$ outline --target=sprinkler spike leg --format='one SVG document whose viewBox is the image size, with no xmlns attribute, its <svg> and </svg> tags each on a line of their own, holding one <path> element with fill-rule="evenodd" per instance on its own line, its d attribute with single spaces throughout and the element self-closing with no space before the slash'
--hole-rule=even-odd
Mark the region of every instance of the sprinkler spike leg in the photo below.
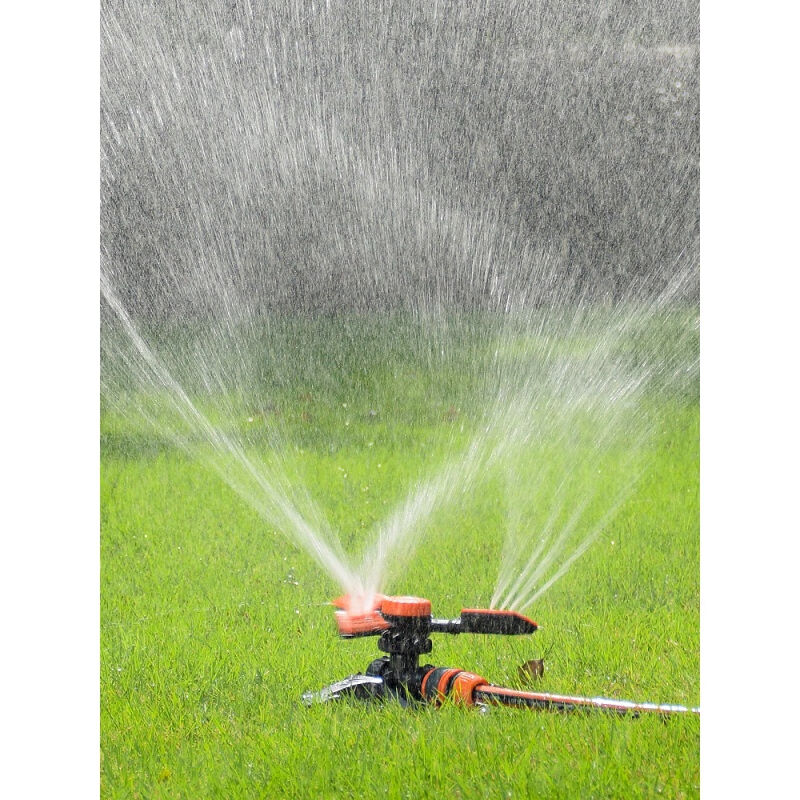
<svg viewBox="0 0 800 800">
<path fill-rule="evenodd" d="M 484 685 L 476 688 L 473 694 L 474 703 L 495 704 L 561 711 L 580 710 L 599 710 L 622 714 L 658 713 L 664 715 L 692 713 L 700 715 L 700 708 L 674 705 L 634 702 L 601 697 L 594 698 L 522 691 L 490 685 Z"/>
</svg>

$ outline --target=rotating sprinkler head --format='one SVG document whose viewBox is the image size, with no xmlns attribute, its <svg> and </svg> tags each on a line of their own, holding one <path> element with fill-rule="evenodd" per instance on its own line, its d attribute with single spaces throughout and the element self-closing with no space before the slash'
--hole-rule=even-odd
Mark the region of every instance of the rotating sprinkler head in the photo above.
<svg viewBox="0 0 800 800">
<path fill-rule="evenodd" d="M 336 621 L 340 637 L 348 639 L 365 636 L 378 636 L 378 649 L 385 654 L 371 662 L 365 672 L 349 676 L 316 692 L 308 692 L 302 696 L 306 705 L 349 697 L 361 700 L 395 700 L 404 705 L 417 703 L 439 705 L 447 698 L 459 705 L 485 707 L 491 704 L 566 711 L 575 709 L 602 710 L 623 714 L 649 712 L 664 714 L 699 713 L 699 708 L 633 702 L 599 697 L 591 698 L 522 691 L 493 685 L 477 674 L 460 669 L 418 664 L 420 656 L 432 652 L 431 633 L 459 634 L 464 633 L 498 635 L 531 635 L 538 629 L 537 623 L 516 611 L 464 608 L 456 619 L 440 619 L 432 617 L 430 601 L 420 597 L 375 595 L 370 599 L 341 596 L 334 601 Z"/>
</svg>

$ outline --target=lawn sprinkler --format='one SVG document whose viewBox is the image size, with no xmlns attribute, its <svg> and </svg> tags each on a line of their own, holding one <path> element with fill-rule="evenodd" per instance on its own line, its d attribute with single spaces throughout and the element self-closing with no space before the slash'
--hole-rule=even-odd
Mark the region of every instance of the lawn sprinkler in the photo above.
<svg viewBox="0 0 800 800">
<path fill-rule="evenodd" d="M 464 609 L 457 619 L 437 619 L 432 617 L 430 600 L 416 597 L 376 595 L 366 606 L 357 598 L 343 596 L 334 601 L 339 636 L 347 639 L 365 636 L 379 636 L 378 647 L 385 655 L 372 661 L 364 674 L 351 675 L 316 692 L 306 692 L 302 698 L 307 705 L 317 702 L 333 701 L 348 697 L 366 701 L 396 700 L 403 705 L 416 704 L 442 705 L 446 698 L 459 705 L 482 708 L 495 705 L 564 711 L 573 710 L 601 710 L 621 714 L 656 713 L 666 715 L 681 713 L 699 713 L 699 708 L 631 702 L 600 697 L 588 698 L 517 690 L 493 685 L 477 674 L 459 669 L 419 664 L 419 657 L 432 651 L 431 633 L 459 634 L 464 633 L 498 635 L 531 635 L 539 628 L 535 622 L 518 612 L 501 610 Z"/>
</svg>

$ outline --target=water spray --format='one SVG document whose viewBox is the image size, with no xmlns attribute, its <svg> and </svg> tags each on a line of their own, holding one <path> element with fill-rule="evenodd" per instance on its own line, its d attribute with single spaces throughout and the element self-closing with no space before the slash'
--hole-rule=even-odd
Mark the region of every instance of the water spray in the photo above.
<svg viewBox="0 0 800 800">
<path fill-rule="evenodd" d="M 432 651 L 431 634 L 532 635 L 538 628 L 537 623 L 518 612 L 508 610 L 464 609 L 456 619 L 432 618 L 430 600 L 417 597 L 376 595 L 366 604 L 363 599 L 344 596 L 333 601 L 338 610 L 335 614 L 339 635 L 346 639 L 365 636 L 379 636 L 378 647 L 385 655 L 372 661 L 364 672 L 351 675 L 316 692 L 306 692 L 302 697 L 306 704 L 338 700 L 349 697 L 364 701 L 396 700 L 402 705 L 425 704 L 439 706 L 447 700 L 462 706 L 485 708 L 494 705 L 562 711 L 579 710 L 597 710 L 621 714 L 657 713 L 662 715 L 699 714 L 700 709 L 677 705 L 642 703 L 599 697 L 594 698 L 525 691 L 493 685 L 479 675 L 462 669 L 419 664 L 419 657 Z"/>
</svg>

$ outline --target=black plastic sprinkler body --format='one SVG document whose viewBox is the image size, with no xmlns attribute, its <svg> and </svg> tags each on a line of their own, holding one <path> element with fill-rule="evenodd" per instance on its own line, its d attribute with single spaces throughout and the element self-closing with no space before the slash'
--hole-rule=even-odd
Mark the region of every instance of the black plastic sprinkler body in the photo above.
<svg viewBox="0 0 800 800">
<path fill-rule="evenodd" d="M 364 700 L 394 699 L 405 705 L 412 703 L 441 704 L 447 697 L 459 705 L 484 707 L 495 704 L 517 707 L 563 711 L 576 710 L 601 710 L 621 714 L 659 713 L 665 715 L 680 713 L 699 713 L 699 708 L 633 702 L 599 697 L 591 698 L 523 691 L 493 685 L 477 674 L 458 669 L 419 664 L 419 657 L 432 651 L 431 633 L 473 633 L 499 635 L 530 635 L 539 628 L 535 622 L 517 612 L 465 608 L 458 619 L 437 619 L 432 617 L 430 600 L 406 596 L 388 597 L 377 595 L 366 609 L 359 606 L 358 600 L 345 596 L 334 601 L 339 635 L 344 638 L 379 636 L 378 647 L 385 655 L 372 661 L 365 672 L 349 676 L 318 691 L 305 693 L 302 698 L 307 705 L 348 697 Z"/>
</svg>

